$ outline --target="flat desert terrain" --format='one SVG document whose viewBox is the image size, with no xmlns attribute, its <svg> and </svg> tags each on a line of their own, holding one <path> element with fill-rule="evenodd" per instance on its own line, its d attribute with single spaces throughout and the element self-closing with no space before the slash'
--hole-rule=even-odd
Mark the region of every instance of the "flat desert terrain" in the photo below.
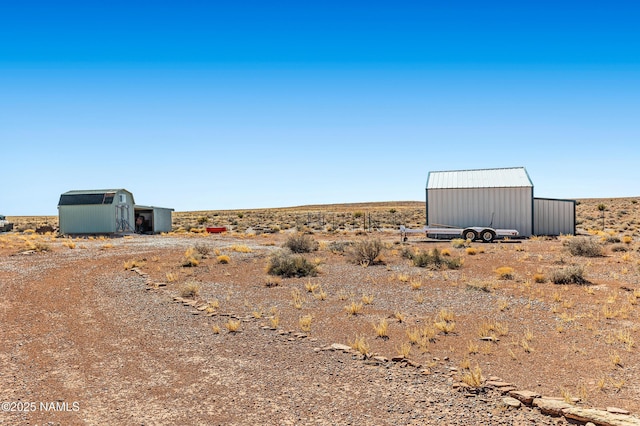
<svg viewBox="0 0 640 426">
<path fill-rule="evenodd" d="M 58 225 L 55 217 L 12 217 L 16 230 L 0 235 L 0 396 L 2 425 L 189 425 L 302 424 L 449 425 L 598 424 L 640 424 L 640 211 L 636 198 L 580 200 L 577 209 L 578 235 L 497 241 L 489 244 L 459 240 L 437 242 L 416 234 L 401 242 L 397 226 L 420 227 L 424 224 L 424 203 L 398 202 L 233 211 L 175 212 L 174 231 L 165 235 L 71 238 L 35 233 L 36 227 Z M 203 232 L 206 226 L 227 226 L 229 231 L 218 235 Z"/>
</svg>

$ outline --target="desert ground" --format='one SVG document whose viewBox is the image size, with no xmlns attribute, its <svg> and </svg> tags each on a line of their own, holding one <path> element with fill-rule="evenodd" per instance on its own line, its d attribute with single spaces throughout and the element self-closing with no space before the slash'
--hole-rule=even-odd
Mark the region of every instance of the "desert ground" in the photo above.
<svg viewBox="0 0 640 426">
<path fill-rule="evenodd" d="M 543 424 L 640 424 L 640 213 L 636 198 L 578 200 L 576 236 L 536 237 L 490 243 L 428 240 L 416 234 L 401 242 L 398 225 L 418 228 L 424 225 L 424 203 L 398 202 L 233 211 L 175 212 L 174 231 L 163 235 L 96 236 L 73 238 L 36 232 L 37 227 L 58 225 L 56 217 L 8 217 L 16 224 L 13 232 L 0 234 L 0 314 L 1 318 L 0 425 L 338 424 L 495 425 Z M 554 411 L 525 403 L 518 407 L 507 396 L 522 397 L 521 390 L 569 408 Z M 207 234 L 206 226 L 227 226 L 226 234 Z M 608 416 L 583 418 L 572 409 Z"/>
</svg>

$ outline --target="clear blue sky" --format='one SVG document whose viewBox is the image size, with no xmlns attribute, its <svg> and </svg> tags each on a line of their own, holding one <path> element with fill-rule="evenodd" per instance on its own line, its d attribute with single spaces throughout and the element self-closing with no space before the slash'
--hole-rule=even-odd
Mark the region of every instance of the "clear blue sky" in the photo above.
<svg viewBox="0 0 640 426">
<path fill-rule="evenodd" d="M 640 196 L 640 5 L 631 1 L 484 1 L 398 1 L 394 2 L 214 1 L 0 1 L 0 124 L 1 168 L 0 215 L 55 215 L 60 194 L 72 189 L 126 188 L 134 194 L 137 203 L 174 208 L 179 211 L 271 207 L 367 201 L 423 200 L 428 171 L 525 166 L 534 184 L 536 196 L 562 198 Z"/>
</svg>

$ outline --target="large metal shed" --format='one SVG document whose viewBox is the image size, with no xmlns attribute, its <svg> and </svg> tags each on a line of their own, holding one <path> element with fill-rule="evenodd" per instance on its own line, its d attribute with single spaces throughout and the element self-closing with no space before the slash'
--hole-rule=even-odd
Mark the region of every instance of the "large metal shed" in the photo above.
<svg viewBox="0 0 640 426">
<path fill-rule="evenodd" d="M 72 190 L 62 194 L 58 204 L 60 234 L 109 234 L 141 232 L 148 233 L 166 232 L 171 230 L 171 213 L 173 209 L 143 206 L 136 206 L 132 192 L 125 189 L 104 189 L 100 190 Z M 136 220 L 140 216 L 143 225 L 136 230 Z"/>
<path fill-rule="evenodd" d="M 524 167 L 448 171 L 434 171 L 429 173 L 426 188 L 426 211 L 427 225 L 434 226 L 442 225 L 462 228 L 477 226 L 518 230 L 521 236 L 544 235 L 575 234 L 575 200 L 535 199 L 533 183 Z"/>
</svg>

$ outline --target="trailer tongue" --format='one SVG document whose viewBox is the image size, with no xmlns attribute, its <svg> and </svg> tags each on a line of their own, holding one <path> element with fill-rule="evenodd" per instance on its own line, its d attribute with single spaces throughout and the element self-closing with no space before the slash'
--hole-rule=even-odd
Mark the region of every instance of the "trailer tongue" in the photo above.
<svg viewBox="0 0 640 426">
<path fill-rule="evenodd" d="M 492 242 L 495 238 L 516 237 L 520 234 L 516 229 L 496 229 L 488 227 L 470 227 L 462 228 L 443 226 L 426 226 L 421 229 L 411 229 L 401 226 L 400 231 L 402 240 L 406 241 L 408 234 L 415 233 L 424 233 L 426 237 L 437 238 L 463 238 L 471 241 L 480 240 L 484 242 Z"/>
</svg>

